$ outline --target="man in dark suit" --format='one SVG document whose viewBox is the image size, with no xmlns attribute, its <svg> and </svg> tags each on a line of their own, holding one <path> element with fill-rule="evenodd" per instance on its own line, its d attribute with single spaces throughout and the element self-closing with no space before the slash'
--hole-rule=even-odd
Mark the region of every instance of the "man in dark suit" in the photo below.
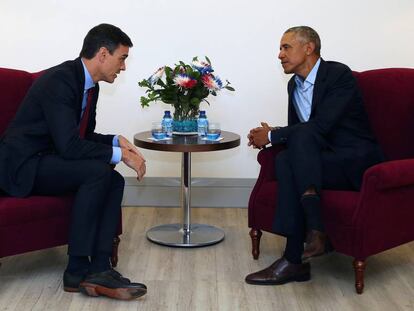
<svg viewBox="0 0 414 311">
<path fill-rule="evenodd" d="M 318 34 L 312 28 L 305 26 L 289 28 L 281 38 L 279 58 L 286 74 L 294 74 L 288 84 L 289 103 L 288 112 L 288 127 L 269 127 L 264 121 L 259 128 L 252 129 L 248 135 L 249 145 L 259 149 L 268 144 L 283 144 L 286 148 L 276 156 L 276 177 L 278 181 L 278 197 L 276 213 L 273 228 L 274 232 L 288 238 L 283 256 L 266 269 L 246 276 L 246 282 L 252 284 L 282 284 L 293 281 L 306 281 L 310 279 L 310 263 L 302 260 L 321 255 L 326 251 L 327 238 L 321 217 L 320 198 L 321 189 L 359 189 L 364 171 L 370 166 L 382 161 L 382 154 L 371 132 L 356 80 L 347 66 L 338 62 L 324 61 L 320 56 L 321 43 Z"/>
<path fill-rule="evenodd" d="M 14 119 L 0 140 L 0 189 L 13 196 L 22 197 L 32 194 L 37 195 L 58 195 L 69 192 L 76 193 L 72 210 L 68 244 L 69 261 L 63 277 L 64 290 L 74 292 L 79 291 L 92 296 L 103 295 L 120 299 L 132 299 L 146 294 L 145 284 L 133 283 L 111 268 L 109 259 L 111 254 L 113 240 L 120 222 L 120 211 L 124 185 L 124 178 L 110 166 L 121 161 L 136 171 L 139 181 L 143 178 L 146 169 L 145 160 L 139 151 L 124 136 L 104 135 L 94 132 L 95 126 L 96 107 L 99 91 L 98 81 L 113 83 L 118 74 L 125 69 L 125 61 L 132 43 L 129 37 L 117 27 L 109 24 L 100 24 L 89 31 L 84 40 L 80 57 L 72 61 L 68 61 L 47 70 L 33 83 L 22 103 Z"/>
</svg>

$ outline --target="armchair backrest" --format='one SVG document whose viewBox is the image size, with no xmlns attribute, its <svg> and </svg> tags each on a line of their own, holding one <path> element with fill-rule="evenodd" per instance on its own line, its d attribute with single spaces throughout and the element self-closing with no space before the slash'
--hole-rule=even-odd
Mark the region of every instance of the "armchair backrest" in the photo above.
<svg viewBox="0 0 414 311">
<path fill-rule="evenodd" d="M 371 70 L 363 72 L 354 72 L 361 89 L 366 109 L 374 133 L 388 160 L 393 160 L 410 158 L 414 158 L 414 69 L 402 68 L 383 69 Z"/>
<path fill-rule="evenodd" d="M 1 136 L 13 118 L 17 111 L 19 106 L 33 82 L 42 72 L 35 73 L 31 73 L 24 71 L 4 68 L 0 68 L 0 136 Z"/>
</svg>

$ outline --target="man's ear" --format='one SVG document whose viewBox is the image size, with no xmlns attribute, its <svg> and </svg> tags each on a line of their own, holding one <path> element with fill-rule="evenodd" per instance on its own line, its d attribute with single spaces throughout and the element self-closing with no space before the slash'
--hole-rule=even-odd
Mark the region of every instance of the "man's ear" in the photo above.
<svg viewBox="0 0 414 311">
<path fill-rule="evenodd" d="M 98 61 L 102 63 L 103 61 L 104 63 L 105 57 L 106 59 L 108 53 L 109 53 L 108 49 L 105 47 L 101 47 L 98 51 L 96 55 L 98 59 Z"/>
<path fill-rule="evenodd" d="M 315 50 L 315 43 L 313 42 L 309 42 L 305 44 L 305 52 L 307 56 L 308 54 L 308 56 L 312 54 Z"/>
</svg>

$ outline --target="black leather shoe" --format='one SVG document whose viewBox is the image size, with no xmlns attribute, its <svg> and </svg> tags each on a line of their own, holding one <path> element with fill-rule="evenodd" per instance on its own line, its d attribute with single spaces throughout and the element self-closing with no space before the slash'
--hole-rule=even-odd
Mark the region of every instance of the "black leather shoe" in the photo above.
<svg viewBox="0 0 414 311">
<path fill-rule="evenodd" d="M 84 281 L 80 284 L 79 288 L 81 292 L 87 295 L 96 297 L 99 296 L 105 296 L 116 299 L 127 300 L 134 299 L 142 296 L 146 294 L 147 288 L 144 284 L 131 282 L 129 279 L 125 278 L 118 272 L 112 269 L 101 272 L 87 275 Z"/>
<path fill-rule="evenodd" d="M 89 270 L 85 269 L 81 271 L 76 273 L 71 273 L 66 270 L 64 271 L 63 280 L 63 287 L 64 291 L 69 292 L 79 292 L 79 287 L 80 283 L 84 280 L 87 274 L 88 271 Z"/>
<path fill-rule="evenodd" d="M 279 285 L 294 281 L 298 282 L 302 282 L 310 280 L 310 263 L 294 264 L 289 262 L 283 257 L 276 261 L 269 267 L 255 273 L 250 274 L 246 276 L 245 281 L 250 284 L 259 285 Z"/>
</svg>

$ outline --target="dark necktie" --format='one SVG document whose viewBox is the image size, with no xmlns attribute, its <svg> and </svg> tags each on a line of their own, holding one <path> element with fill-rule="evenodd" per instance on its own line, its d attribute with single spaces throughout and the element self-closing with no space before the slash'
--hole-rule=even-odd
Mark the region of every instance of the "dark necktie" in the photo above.
<svg viewBox="0 0 414 311">
<path fill-rule="evenodd" d="M 92 99 L 94 94 L 95 88 L 93 87 L 89 89 L 88 88 L 87 94 L 88 92 L 87 98 L 87 102 L 84 113 L 83 114 L 80 123 L 79 130 L 79 134 L 80 138 L 85 138 L 87 128 L 89 117 L 90 110 L 92 105 Z"/>
</svg>

